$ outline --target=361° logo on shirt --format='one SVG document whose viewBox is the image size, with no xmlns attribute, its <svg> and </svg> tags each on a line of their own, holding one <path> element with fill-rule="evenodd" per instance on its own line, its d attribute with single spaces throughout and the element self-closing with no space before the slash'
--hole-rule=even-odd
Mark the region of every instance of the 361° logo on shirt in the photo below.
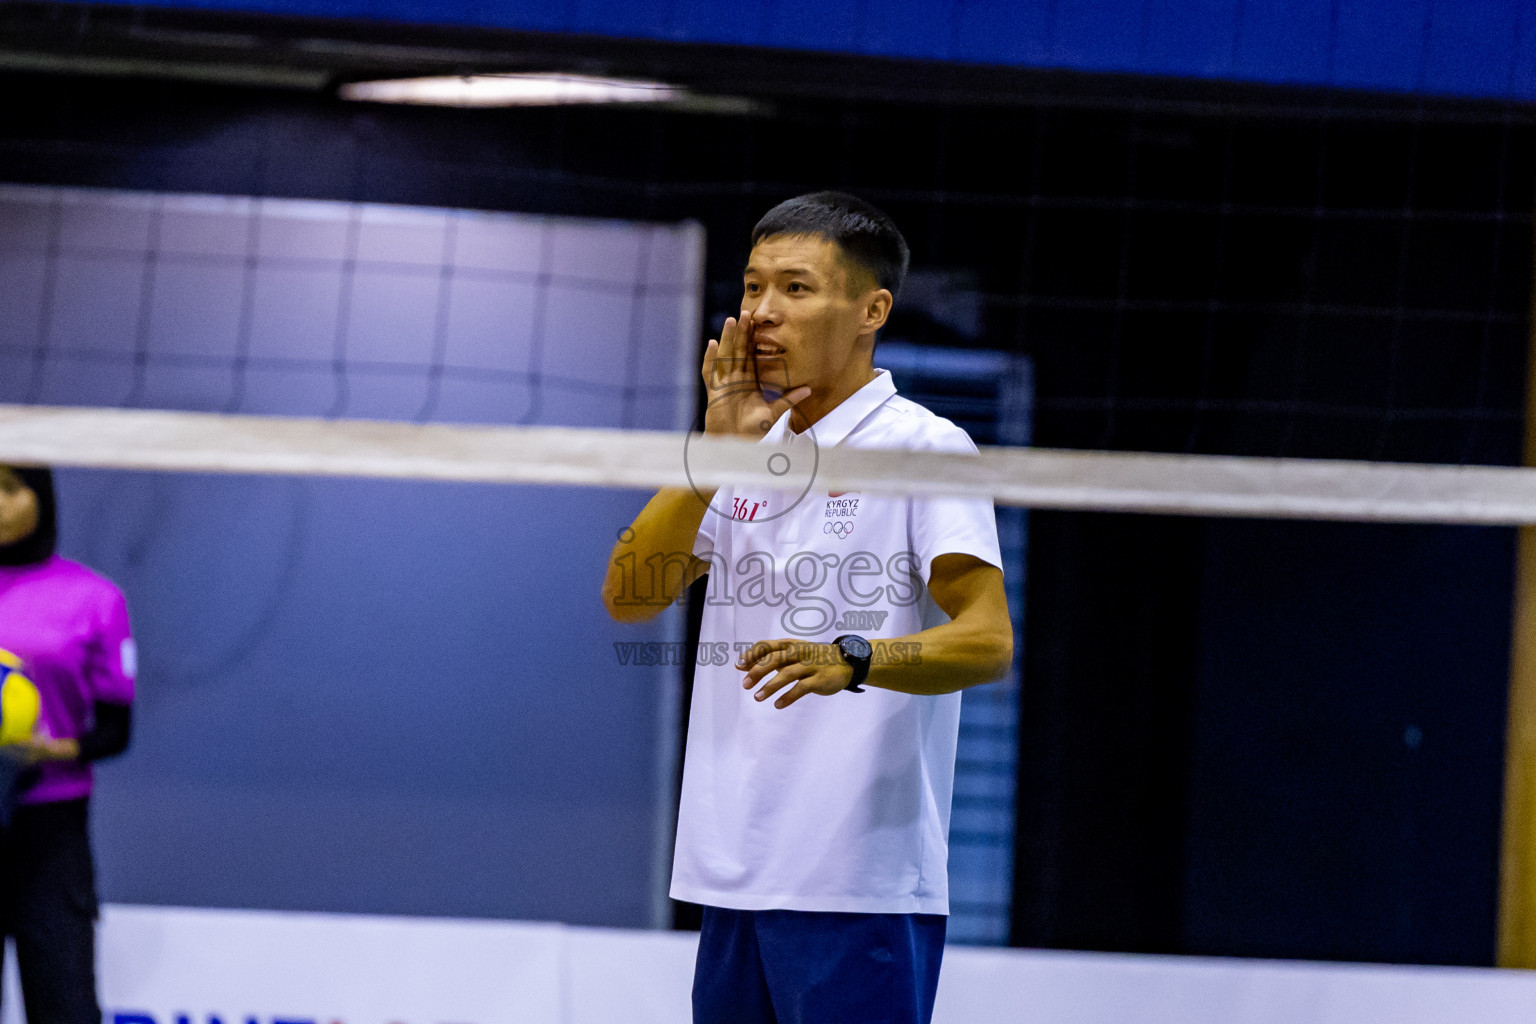
<svg viewBox="0 0 1536 1024">
<path fill-rule="evenodd" d="M 754 521 L 760 511 L 766 512 L 768 505 L 767 500 L 755 500 L 748 498 L 736 498 L 732 497 L 732 519 L 749 522 Z"/>
</svg>

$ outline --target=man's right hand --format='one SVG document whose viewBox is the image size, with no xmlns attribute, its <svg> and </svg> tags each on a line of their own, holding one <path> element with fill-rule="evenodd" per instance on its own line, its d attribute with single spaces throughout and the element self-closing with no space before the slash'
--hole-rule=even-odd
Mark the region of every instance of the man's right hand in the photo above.
<svg viewBox="0 0 1536 1024">
<path fill-rule="evenodd" d="M 701 370 L 707 396 L 705 432 L 712 435 L 735 435 L 760 440 L 784 412 L 810 395 L 812 389 L 803 386 L 789 390 L 772 401 L 764 395 L 756 364 L 753 342 L 754 321 L 749 311 L 743 310 L 739 318 L 727 318 L 719 339 L 708 342 Z"/>
<path fill-rule="evenodd" d="M 713 491 L 682 488 L 664 488 L 656 494 L 627 529 L 621 532 L 609 561 L 603 587 L 604 605 L 617 621 L 637 622 L 649 619 L 680 597 L 691 583 L 709 570 L 707 562 L 690 554 Z M 702 369 L 709 404 L 706 411 L 705 433 L 720 436 L 739 436 L 759 441 L 783 413 L 812 394 L 809 387 L 792 388 L 771 401 L 765 396 L 752 345 L 754 327 L 750 312 L 744 310 L 740 318 L 727 318 L 720 339 L 708 342 Z M 643 570 L 656 576 L 654 586 L 640 586 L 638 576 Z M 683 563 L 680 571 L 668 571 L 668 564 Z M 659 556 L 662 564 L 653 568 L 651 563 Z"/>
</svg>

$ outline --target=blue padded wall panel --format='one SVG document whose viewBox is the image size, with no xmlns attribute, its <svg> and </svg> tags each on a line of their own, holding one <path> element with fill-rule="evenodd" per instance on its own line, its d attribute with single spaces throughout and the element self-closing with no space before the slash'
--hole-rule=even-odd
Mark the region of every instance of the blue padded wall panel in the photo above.
<svg viewBox="0 0 1536 1024">
<path fill-rule="evenodd" d="M 773 2 L 769 0 L 740 0 L 725 5 L 714 0 L 674 0 L 671 27 L 665 37 L 676 41 L 755 45 L 762 44 L 766 25 Z M 613 0 L 591 0 L 595 6 L 610 6 Z"/>
<path fill-rule="evenodd" d="M 564 7 L 571 11 L 565 25 L 571 32 L 650 38 L 665 37 L 669 27 L 669 12 L 672 5 L 663 0 L 633 0 L 629 3 L 615 4 L 606 0 L 566 0 L 566 2 L 541 5 L 554 18 Z M 728 9 L 735 5 L 724 5 Z"/>
<path fill-rule="evenodd" d="M 822 0 L 776 0 L 767 7 L 767 31 L 761 42 L 769 46 L 792 49 L 850 52 L 868 51 L 869 47 L 859 34 L 862 4 L 827 3 Z"/>
<path fill-rule="evenodd" d="M 1433 6 L 1423 87 L 1431 92 L 1455 92 L 1464 88 L 1482 94 L 1503 94 L 1510 86 L 1519 37 L 1521 10 L 1529 5 L 1518 0 L 1496 0 L 1483 4 L 1456 3 L 1440 0 Z"/>
<path fill-rule="evenodd" d="M 1411 91 L 1421 86 L 1430 0 L 1338 0 L 1332 85 L 1401 91 Z"/>
<path fill-rule="evenodd" d="M 1522 8 L 1518 25 L 1518 42 L 1511 77 L 1511 82 L 1508 95 L 1531 99 L 1536 98 L 1536 9 Z"/>
<path fill-rule="evenodd" d="M 863 13 L 863 24 L 858 39 L 873 51 L 898 57 L 949 60 L 954 54 L 958 13 L 969 7 L 987 5 L 969 4 L 950 5 L 939 3 L 915 4 L 907 0 L 866 0 L 861 6 Z"/>
<path fill-rule="evenodd" d="M 1241 0 L 1237 11 L 1231 75 L 1239 79 L 1294 83 L 1327 82 L 1331 71 L 1331 40 L 1335 0 L 1294 0 L 1281 4 L 1252 0 Z"/>
<path fill-rule="evenodd" d="M 541 2 L 537 0 L 478 0 L 456 5 L 450 0 L 442 0 L 442 6 L 449 9 L 445 15 L 448 20 L 440 21 L 410 17 L 408 12 L 413 0 L 392 0 L 401 11 L 396 20 L 441 24 L 453 24 L 460 20 L 467 24 L 491 27 L 501 27 L 512 25 L 531 31 L 563 32 L 571 30 L 570 0 L 555 2 Z M 352 6 L 357 0 L 332 0 Z M 454 19 L 454 10 L 459 11 L 459 19 Z"/>
<path fill-rule="evenodd" d="M 954 58 L 971 62 L 1014 65 L 1055 65 L 1051 44 L 1054 28 L 1055 0 L 968 0 L 959 4 L 954 19 Z"/>
<path fill-rule="evenodd" d="M 1536 14 L 1527 0 L 1018 0 L 823 0 L 743 0 L 729 5 L 710 0 L 468 0 L 170 0 L 150 5 L 108 0 L 127 6 L 182 7 L 600 35 L 704 44 L 736 44 L 871 56 L 911 57 L 1089 71 L 1182 76 L 1536 101 Z"/>
<path fill-rule="evenodd" d="M 1142 51 L 1142 66 L 1166 73 L 1207 77 L 1227 75 L 1231 69 L 1238 11 L 1240 0 L 1146 0 L 1145 27 Z"/>
<path fill-rule="evenodd" d="M 1060 66 L 1095 71 L 1134 71 L 1140 68 L 1139 54 L 1144 0 L 1117 0 L 1112 4 L 1099 0 L 1057 0 L 1053 28 L 1053 63 Z"/>
</svg>

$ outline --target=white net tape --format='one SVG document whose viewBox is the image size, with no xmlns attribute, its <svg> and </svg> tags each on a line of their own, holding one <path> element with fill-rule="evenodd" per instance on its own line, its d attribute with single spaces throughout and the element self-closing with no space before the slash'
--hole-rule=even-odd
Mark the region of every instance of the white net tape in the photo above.
<svg viewBox="0 0 1536 1024">
<path fill-rule="evenodd" d="M 637 430 L 429 425 L 353 420 L 319 420 L 156 411 L 0 405 L 0 463 L 207 473 L 300 475 L 642 488 L 669 486 L 808 489 L 989 497 L 999 504 L 1042 508 L 1205 515 L 1508 525 L 1536 523 L 1536 469 L 992 448 L 975 455 L 831 448 L 818 450 L 805 442 L 778 449 L 741 440 Z"/>
</svg>

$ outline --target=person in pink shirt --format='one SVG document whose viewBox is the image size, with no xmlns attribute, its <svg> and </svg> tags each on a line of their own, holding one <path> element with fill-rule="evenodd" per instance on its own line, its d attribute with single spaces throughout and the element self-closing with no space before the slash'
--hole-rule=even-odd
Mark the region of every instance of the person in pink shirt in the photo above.
<svg viewBox="0 0 1536 1024">
<path fill-rule="evenodd" d="M 52 477 L 48 470 L 0 466 L 0 648 L 16 656 L 39 692 L 41 708 L 37 727 L 29 741 L 0 748 L 0 754 L 18 766 L 10 819 L 0 830 L 0 937 L 15 940 L 27 1020 L 52 1024 L 100 1024 L 101 1014 L 96 994 L 94 954 L 97 901 L 87 823 L 93 761 L 122 752 L 128 745 L 137 661 L 124 598 L 116 586 L 90 569 L 56 555 L 56 517 Z"/>
</svg>

